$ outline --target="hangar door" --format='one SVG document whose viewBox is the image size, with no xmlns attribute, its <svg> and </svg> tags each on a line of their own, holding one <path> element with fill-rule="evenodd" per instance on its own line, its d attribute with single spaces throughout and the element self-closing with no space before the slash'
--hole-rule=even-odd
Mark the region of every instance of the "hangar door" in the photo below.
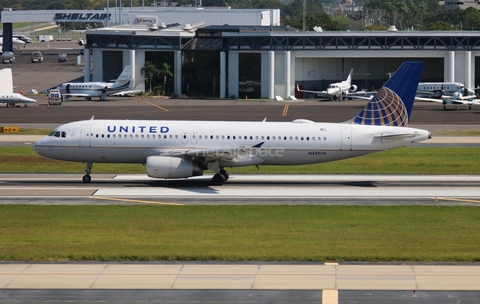
<svg viewBox="0 0 480 304">
<path fill-rule="evenodd" d="M 102 53 L 103 57 L 102 76 L 103 81 L 107 82 L 117 79 L 121 73 L 123 69 L 123 51 L 103 51 Z"/>
</svg>

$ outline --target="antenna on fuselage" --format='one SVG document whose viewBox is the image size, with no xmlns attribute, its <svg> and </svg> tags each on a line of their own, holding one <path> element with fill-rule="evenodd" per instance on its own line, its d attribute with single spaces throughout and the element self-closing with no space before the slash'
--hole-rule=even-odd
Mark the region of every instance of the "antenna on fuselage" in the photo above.
<svg viewBox="0 0 480 304">
<path fill-rule="evenodd" d="M 94 115 L 93 115 L 90 120 L 94 120 Z"/>
</svg>

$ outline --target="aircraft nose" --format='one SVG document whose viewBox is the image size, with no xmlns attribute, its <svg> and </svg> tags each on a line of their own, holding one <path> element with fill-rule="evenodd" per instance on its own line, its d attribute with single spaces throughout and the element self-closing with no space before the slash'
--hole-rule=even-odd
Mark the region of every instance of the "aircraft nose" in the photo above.
<svg viewBox="0 0 480 304">
<path fill-rule="evenodd" d="M 46 156 L 46 149 L 47 149 L 45 145 L 46 138 L 43 138 L 39 140 L 34 144 L 34 149 L 36 153 L 42 156 Z"/>
</svg>

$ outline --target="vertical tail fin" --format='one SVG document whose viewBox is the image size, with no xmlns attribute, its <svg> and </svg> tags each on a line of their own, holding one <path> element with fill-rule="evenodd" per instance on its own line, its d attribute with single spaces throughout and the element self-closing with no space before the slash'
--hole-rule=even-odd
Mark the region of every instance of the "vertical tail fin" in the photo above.
<svg viewBox="0 0 480 304">
<path fill-rule="evenodd" d="M 404 62 L 396 72 L 368 103 L 357 116 L 349 122 L 353 124 L 368 125 L 374 125 L 397 126 L 406 127 L 408 124 L 420 78 L 424 64 L 423 62 Z"/>
<path fill-rule="evenodd" d="M 0 93 L 5 94 L 12 94 L 13 92 L 13 83 L 12 72 L 11 68 L 5 68 L 0 70 Z"/>
<path fill-rule="evenodd" d="M 351 83 L 352 77 L 353 76 L 354 68 L 352 68 L 346 80 L 350 86 Z"/>
<path fill-rule="evenodd" d="M 120 75 L 112 87 L 118 87 L 129 83 L 132 79 L 132 66 L 130 65 L 126 66 L 125 67 Z"/>
</svg>

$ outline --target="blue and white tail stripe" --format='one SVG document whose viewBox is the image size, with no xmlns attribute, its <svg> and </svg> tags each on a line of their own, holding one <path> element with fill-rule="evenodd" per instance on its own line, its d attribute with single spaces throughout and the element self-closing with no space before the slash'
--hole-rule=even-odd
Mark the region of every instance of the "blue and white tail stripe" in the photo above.
<svg viewBox="0 0 480 304">
<path fill-rule="evenodd" d="M 393 126 L 406 127 L 409 121 L 418 85 L 424 64 L 423 62 L 404 62 L 400 68 L 395 73 L 351 122 L 352 124 Z"/>
</svg>

